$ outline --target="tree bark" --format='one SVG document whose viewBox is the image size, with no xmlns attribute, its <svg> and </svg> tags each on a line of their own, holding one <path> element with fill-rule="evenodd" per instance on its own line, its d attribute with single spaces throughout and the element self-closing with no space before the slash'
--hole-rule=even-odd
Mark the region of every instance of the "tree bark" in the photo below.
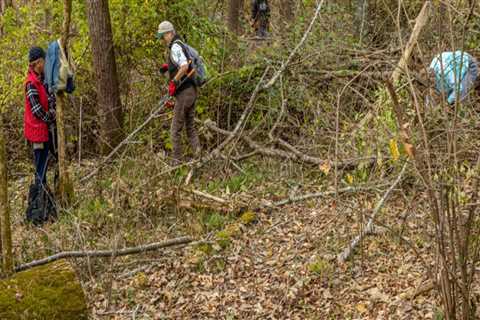
<svg viewBox="0 0 480 320">
<path fill-rule="evenodd" d="M 3 15 L 7 8 L 12 6 L 12 0 L 0 0 L 0 15 Z M 3 26 L 0 26 L 0 38 L 3 34 Z"/>
<path fill-rule="evenodd" d="M 284 27 L 285 26 L 287 26 L 294 21 L 295 15 L 295 2 L 292 0 L 280 0 L 280 11 L 282 18 Z"/>
<path fill-rule="evenodd" d="M 409 63 L 411 59 L 412 54 L 421 32 L 424 28 L 429 20 L 431 3 L 430 1 L 426 1 L 423 6 L 420 12 L 415 21 L 415 25 L 411 35 L 400 60 L 397 66 L 392 75 L 392 80 L 395 85 L 399 81 L 401 76 L 407 68 Z"/>
<path fill-rule="evenodd" d="M 356 31 L 359 42 L 362 43 L 364 38 L 365 34 L 367 34 L 367 25 L 369 9 L 369 1 L 367 0 L 356 0 L 355 11 L 355 26 L 357 26 Z"/>
<path fill-rule="evenodd" d="M 63 260 L 40 267 L 16 274 L 10 278 L 0 282 L 0 319 L 5 320 L 32 320 L 45 319 L 68 320 L 87 320 L 89 314 L 83 290 L 79 282 L 73 269 L 67 262 Z"/>
<path fill-rule="evenodd" d="M 3 131 L 3 115 L 0 119 L 1 128 L 0 131 L 0 223 L 1 245 L 3 273 L 8 275 L 13 273 L 13 264 L 12 241 L 11 229 L 10 212 L 8 196 L 7 166 L 7 161 L 5 139 Z"/>
<path fill-rule="evenodd" d="M 228 26 L 231 32 L 236 33 L 234 34 L 239 34 L 240 30 L 240 11 L 243 6 L 242 4 L 243 0 L 229 0 L 228 19 Z"/>
<path fill-rule="evenodd" d="M 12 0 L 0 0 L 0 14 L 2 14 L 8 7 L 12 6 Z"/>
<path fill-rule="evenodd" d="M 56 117 L 57 130 L 58 152 L 59 180 L 58 191 L 62 205 L 68 205 L 73 200 L 73 186 L 69 176 L 68 168 L 66 160 L 66 155 L 65 134 L 64 130 L 65 126 L 64 112 L 66 104 L 66 98 L 65 93 L 62 92 L 57 94 Z M 68 54 L 68 37 L 70 30 L 70 26 L 72 6 L 72 0 L 64 0 L 64 15 L 63 30 L 61 40 L 64 52 Z"/>
<path fill-rule="evenodd" d="M 96 73 L 96 79 L 97 99 L 99 107 L 100 125 L 100 139 L 99 143 L 102 154 L 106 154 L 114 148 L 121 140 L 122 130 L 122 108 L 120 98 L 119 85 L 115 57 L 110 15 L 109 8 L 107 0 L 86 0 L 87 14 L 90 32 L 90 36 L 93 59 L 93 66 Z"/>
</svg>

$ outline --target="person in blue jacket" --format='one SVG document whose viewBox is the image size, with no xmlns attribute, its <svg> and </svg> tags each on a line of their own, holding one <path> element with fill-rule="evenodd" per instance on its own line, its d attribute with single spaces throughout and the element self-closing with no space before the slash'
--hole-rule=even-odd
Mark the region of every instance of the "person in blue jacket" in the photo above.
<svg viewBox="0 0 480 320">
<path fill-rule="evenodd" d="M 448 104 L 453 105 L 458 101 L 461 102 L 466 98 L 472 89 L 478 88 L 479 82 L 479 67 L 477 59 L 467 52 L 461 51 L 457 51 L 453 52 L 444 52 L 434 57 L 429 67 L 429 72 L 434 79 L 436 92 L 444 96 Z"/>
</svg>

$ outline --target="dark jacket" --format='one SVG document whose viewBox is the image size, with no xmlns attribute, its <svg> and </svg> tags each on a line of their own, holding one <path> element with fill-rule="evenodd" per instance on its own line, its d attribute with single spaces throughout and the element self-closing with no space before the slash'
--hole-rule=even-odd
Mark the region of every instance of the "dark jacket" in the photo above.
<svg viewBox="0 0 480 320">
<path fill-rule="evenodd" d="M 261 16 L 269 16 L 270 14 L 270 7 L 268 1 L 269 0 L 252 0 L 252 20 L 256 20 Z M 264 3 L 265 3 L 266 6 L 266 10 L 265 11 L 261 11 L 261 4 Z"/>
</svg>

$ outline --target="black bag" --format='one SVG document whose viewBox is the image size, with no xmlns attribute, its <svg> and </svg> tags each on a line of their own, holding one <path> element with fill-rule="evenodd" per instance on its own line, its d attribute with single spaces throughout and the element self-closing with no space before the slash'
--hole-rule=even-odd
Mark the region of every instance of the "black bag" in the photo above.
<svg viewBox="0 0 480 320">
<path fill-rule="evenodd" d="M 28 200 L 28 205 L 26 213 L 26 218 L 27 222 L 31 223 L 36 226 L 41 226 L 46 222 L 50 220 L 56 220 L 57 216 L 56 208 L 53 196 L 49 189 L 35 183 L 31 185 L 30 184 Z"/>
</svg>

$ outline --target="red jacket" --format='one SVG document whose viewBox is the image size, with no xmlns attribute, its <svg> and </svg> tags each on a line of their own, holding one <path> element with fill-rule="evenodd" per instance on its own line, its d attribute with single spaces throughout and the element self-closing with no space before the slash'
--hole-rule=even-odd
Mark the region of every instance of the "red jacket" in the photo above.
<svg viewBox="0 0 480 320">
<path fill-rule="evenodd" d="M 47 123 L 39 119 L 33 115 L 32 111 L 32 107 L 30 103 L 28 98 L 25 92 L 25 100 L 24 123 L 24 136 L 29 142 L 36 143 L 48 142 L 49 138 L 48 126 Z M 45 112 L 48 112 L 49 107 L 48 104 L 48 97 L 46 89 L 39 78 L 33 70 L 29 70 L 27 76 L 25 83 L 26 88 L 27 83 L 31 83 L 36 89 L 39 95 L 39 102 L 42 106 Z"/>
</svg>

